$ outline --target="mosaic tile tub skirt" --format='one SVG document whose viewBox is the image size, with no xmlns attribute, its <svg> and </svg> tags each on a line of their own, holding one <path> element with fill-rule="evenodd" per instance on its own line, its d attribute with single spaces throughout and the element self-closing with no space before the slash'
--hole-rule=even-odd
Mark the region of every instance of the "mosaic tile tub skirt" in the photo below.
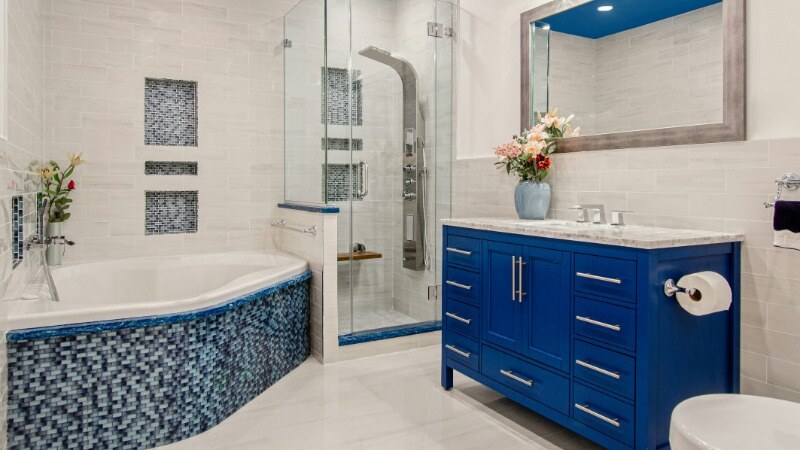
<svg viewBox="0 0 800 450">
<path fill-rule="evenodd" d="M 283 283 L 205 310 L 173 315 L 120 321 L 99 322 L 90 333 L 85 325 L 73 327 L 77 334 L 66 327 L 11 332 L 8 336 L 8 449 L 78 448 L 115 449 L 149 448 L 178 441 L 200 433 L 218 424 L 302 363 L 310 354 L 308 328 L 309 272 Z"/>
</svg>

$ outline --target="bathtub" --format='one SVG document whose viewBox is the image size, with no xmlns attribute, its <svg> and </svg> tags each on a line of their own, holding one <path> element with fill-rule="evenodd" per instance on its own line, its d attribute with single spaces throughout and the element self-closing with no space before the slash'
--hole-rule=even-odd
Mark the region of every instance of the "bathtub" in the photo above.
<svg viewBox="0 0 800 450">
<path fill-rule="evenodd" d="M 39 300 L 18 302 L 21 307 L 10 314 L 6 348 L 8 363 L 7 448 L 148 448 L 172 443 L 203 432 L 221 422 L 309 358 L 309 282 L 311 275 L 306 262 L 281 252 L 262 253 L 239 253 L 121 260 L 68 265 L 52 270 L 61 301 Z"/>
<path fill-rule="evenodd" d="M 308 269 L 305 260 L 277 251 L 262 253 L 231 253 L 116 260 L 73 264 L 53 268 L 52 274 L 61 302 L 50 301 L 44 291 L 39 301 L 23 301 L 10 313 L 7 328 L 12 330 L 173 314 L 211 307 L 303 273 Z"/>
</svg>

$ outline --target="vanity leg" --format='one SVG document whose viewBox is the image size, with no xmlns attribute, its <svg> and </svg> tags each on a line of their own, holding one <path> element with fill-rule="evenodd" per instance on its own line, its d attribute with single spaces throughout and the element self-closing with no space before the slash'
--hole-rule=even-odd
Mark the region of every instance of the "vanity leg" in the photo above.
<svg viewBox="0 0 800 450">
<path fill-rule="evenodd" d="M 447 366 L 443 360 L 442 364 L 441 385 L 446 390 L 452 389 L 453 385 L 453 369 Z"/>
</svg>

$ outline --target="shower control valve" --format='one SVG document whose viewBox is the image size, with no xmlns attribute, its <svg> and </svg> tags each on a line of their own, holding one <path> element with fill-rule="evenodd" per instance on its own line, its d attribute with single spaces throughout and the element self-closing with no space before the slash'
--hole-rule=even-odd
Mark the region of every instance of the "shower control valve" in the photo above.
<svg viewBox="0 0 800 450">
<path fill-rule="evenodd" d="M 413 186 L 416 182 L 416 180 L 412 179 L 404 179 L 403 182 L 405 186 L 409 186 L 409 187 Z"/>
<path fill-rule="evenodd" d="M 403 171 L 406 173 L 411 173 L 415 171 L 416 170 L 416 166 L 411 164 L 407 164 L 403 166 Z"/>
<path fill-rule="evenodd" d="M 417 195 L 415 193 L 409 192 L 404 192 L 403 194 L 403 198 L 406 200 L 412 200 L 416 199 Z"/>
</svg>

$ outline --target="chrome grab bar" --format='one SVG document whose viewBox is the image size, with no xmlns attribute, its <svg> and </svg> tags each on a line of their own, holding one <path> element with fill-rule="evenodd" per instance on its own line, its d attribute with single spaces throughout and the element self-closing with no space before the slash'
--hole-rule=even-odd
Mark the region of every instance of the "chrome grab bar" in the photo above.
<svg viewBox="0 0 800 450">
<path fill-rule="evenodd" d="M 612 278 L 586 273 L 580 272 L 576 272 L 576 276 L 580 277 L 610 283 L 621 285 L 623 281 L 617 278 Z"/>
<path fill-rule="evenodd" d="M 606 416 L 596 412 L 589 408 L 588 405 L 581 405 L 577 403 L 574 405 L 577 409 L 614 426 L 619 427 L 621 426 L 618 418 L 612 419 Z"/>
<path fill-rule="evenodd" d="M 357 196 L 361 199 L 365 198 L 369 192 L 369 170 L 368 172 L 369 167 L 367 161 L 362 161 L 359 163 L 360 171 L 360 190 Z"/>
<path fill-rule="evenodd" d="M 470 256 L 472 253 L 472 251 L 468 251 L 455 248 L 451 247 L 447 247 L 446 250 L 449 252 L 467 256 Z"/>
<path fill-rule="evenodd" d="M 270 225 L 277 228 L 281 228 L 301 233 L 306 234 L 310 234 L 315 236 L 317 233 L 317 226 L 312 226 L 308 228 L 302 228 L 288 225 L 284 219 Z"/>
<path fill-rule="evenodd" d="M 500 370 L 501 374 L 518 382 L 526 385 L 530 387 L 534 386 L 533 385 L 533 380 L 527 380 L 520 377 L 514 374 L 510 371 L 504 370 Z"/>
<path fill-rule="evenodd" d="M 616 372 L 612 372 L 594 365 L 581 360 L 576 359 L 575 362 L 579 365 L 594 371 L 613 378 L 618 380 L 621 378 L 620 374 Z"/>
<path fill-rule="evenodd" d="M 471 323 L 471 319 L 466 319 L 455 314 L 448 312 L 444 314 L 448 317 L 466 324 L 470 324 Z"/>
<path fill-rule="evenodd" d="M 459 349 L 452 345 L 448 344 L 444 346 L 449 350 L 466 358 L 470 358 L 471 354 L 470 352 L 465 352 Z"/>
<path fill-rule="evenodd" d="M 458 283 L 453 281 L 448 280 L 447 279 L 446 284 L 456 287 L 466 290 L 470 291 L 472 287 L 471 285 L 466 285 Z"/>
<path fill-rule="evenodd" d="M 621 331 L 621 325 L 614 325 L 592 319 L 588 317 L 580 316 L 575 315 L 575 318 L 580 321 L 601 327 L 612 330 L 617 332 Z"/>
</svg>

